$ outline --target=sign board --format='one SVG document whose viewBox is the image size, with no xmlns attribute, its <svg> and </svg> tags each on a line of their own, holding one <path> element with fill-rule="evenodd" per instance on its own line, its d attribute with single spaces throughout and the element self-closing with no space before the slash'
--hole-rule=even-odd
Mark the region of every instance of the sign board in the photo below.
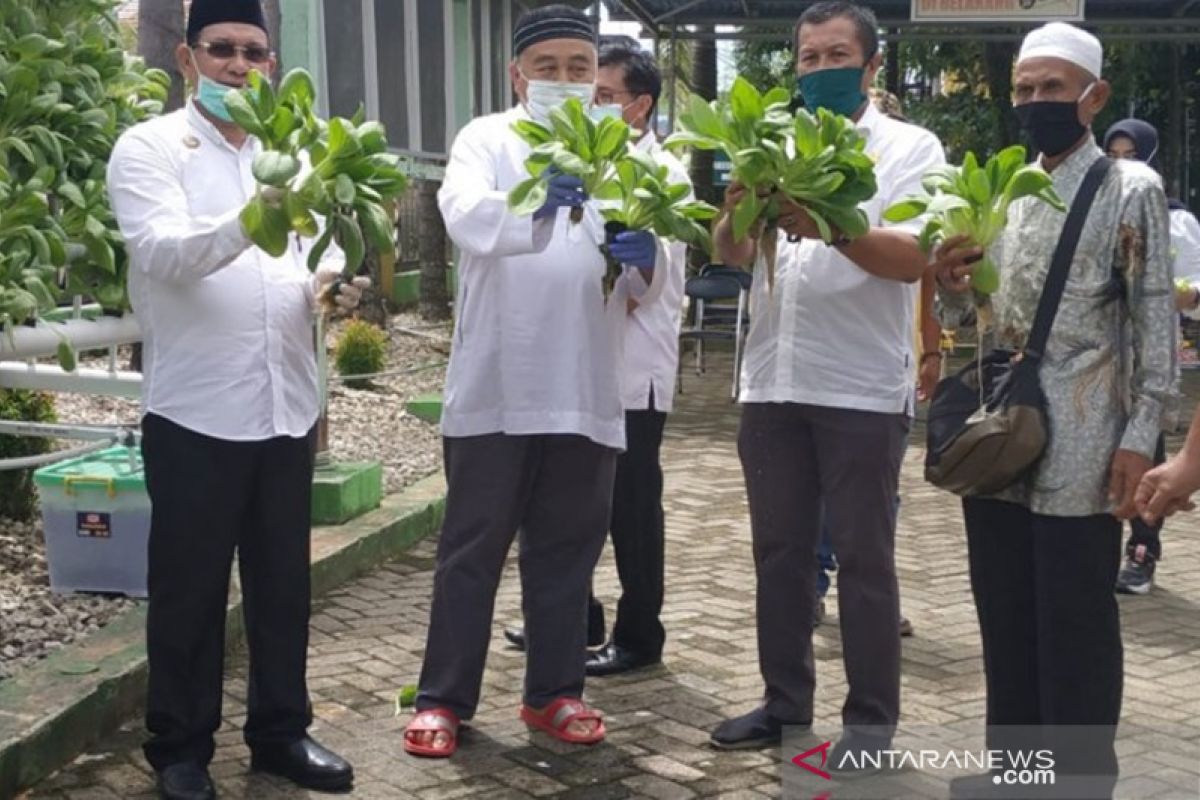
<svg viewBox="0 0 1200 800">
<path fill-rule="evenodd" d="M 918 22 L 1011 22 L 1084 21 L 1085 0 L 911 0 L 911 20 Z"/>
</svg>

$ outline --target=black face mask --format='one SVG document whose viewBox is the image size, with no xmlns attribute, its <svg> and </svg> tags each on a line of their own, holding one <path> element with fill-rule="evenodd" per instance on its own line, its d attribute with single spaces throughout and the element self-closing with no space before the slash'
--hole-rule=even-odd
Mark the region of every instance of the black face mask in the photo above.
<svg viewBox="0 0 1200 800">
<path fill-rule="evenodd" d="M 1078 119 L 1078 101 L 1037 101 L 1015 106 L 1014 110 L 1020 122 L 1021 127 L 1040 153 L 1053 157 L 1066 152 L 1083 137 L 1087 129 Z"/>
</svg>

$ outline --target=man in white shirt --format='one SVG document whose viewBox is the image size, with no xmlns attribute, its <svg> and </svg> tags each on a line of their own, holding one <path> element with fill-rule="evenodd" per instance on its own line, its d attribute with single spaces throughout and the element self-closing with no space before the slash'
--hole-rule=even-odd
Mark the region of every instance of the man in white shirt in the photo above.
<svg viewBox="0 0 1200 800">
<path fill-rule="evenodd" d="M 660 662 L 666 633 L 660 620 L 664 589 L 664 518 L 662 504 L 663 478 L 660 453 L 666 418 L 672 408 L 679 353 L 679 329 L 683 303 L 687 250 L 682 242 L 662 242 L 668 257 L 661 294 L 653 302 L 631 304 L 626 322 L 622 396 L 628 442 L 617 463 L 610 531 L 622 590 L 610 641 L 588 657 L 587 674 L 594 676 L 612 675 Z M 611 37 L 600 42 L 596 105 L 620 116 L 641 134 L 635 146 L 669 167 L 670 182 L 691 184 L 684 165 L 661 147 L 651 126 L 661 91 L 661 76 L 653 57 L 628 37 Z"/>
<path fill-rule="evenodd" d="M 438 200 L 450 236 L 461 251 L 456 323 L 442 423 L 448 489 L 445 518 L 439 544 L 426 653 L 416 701 L 417 712 L 405 731 L 405 750 L 417 756 L 448 757 L 456 750 L 458 725 L 476 712 L 490 634 L 495 594 L 510 545 L 520 528 L 520 564 L 528 658 L 521 719 L 565 742 L 592 745 L 606 734 L 600 716 L 583 702 L 586 609 L 591 575 L 607 533 L 617 453 L 626 445 L 620 381 L 621 343 L 630 296 L 651 300 L 661 290 L 660 247 L 649 232 L 624 232 L 609 247 L 615 259 L 630 267 L 605 300 L 602 219 L 577 180 L 560 174 L 552 177 L 546 204 L 531 216 L 517 217 L 507 207 L 507 192 L 525 177 L 529 146 L 512 131 L 512 123 L 526 118 L 545 122 L 551 109 L 572 97 L 591 105 L 597 68 L 594 26 L 585 13 L 557 4 L 524 13 L 515 26 L 510 76 L 521 103 L 508 111 L 475 119 L 457 135 Z M 581 222 L 571 221 L 571 208 L 582 208 Z"/>
<path fill-rule="evenodd" d="M 130 297 L 144 335 L 143 454 L 152 507 L 147 634 L 149 673 L 146 724 L 152 735 L 144 748 L 163 797 L 191 800 L 216 796 L 207 772 L 221 715 L 226 606 L 233 555 L 237 551 L 250 657 L 248 712 L 244 730 L 253 766 L 317 790 L 346 790 L 354 779 L 350 765 L 306 736 L 312 719 L 305 678 L 310 602 L 309 573 L 310 499 L 318 399 L 313 327 L 315 299 L 329 273 L 309 274 L 299 241 L 283 257 L 273 258 L 252 245 L 238 218 L 257 188 L 250 168 L 261 144 L 230 121 L 223 93 L 244 84 L 251 68 L 269 75 L 275 64 L 258 0 L 194 0 L 178 58 L 181 71 L 196 91 L 181 110 L 132 128 L 119 139 L 110 161 L 107 187 L 130 255 Z M 349 285 L 338 302 L 353 307 L 359 290 Z"/>
<path fill-rule="evenodd" d="M 630 302 L 624 337 L 624 368 L 621 397 L 625 411 L 626 449 L 617 459 L 610 529 L 622 591 L 611 639 L 605 644 L 604 607 L 594 594 L 588 599 L 588 646 L 605 645 L 588 656 L 586 671 L 591 677 L 615 674 L 661 662 L 665 633 L 660 618 L 663 601 L 664 563 L 663 477 L 659 456 L 667 414 L 672 408 L 678 359 L 678 335 L 683 302 L 687 248 L 682 242 L 663 242 L 668 257 L 661 295 L 652 303 Z M 686 170 L 676 158 L 661 148 L 651 128 L 662 86 L 661 75 L 653 57 L 629 36 L 601 37 L 595 99 L 597 116 L 620 116 L 640 135 L 635 146 L 670 168 L 670 182 L 691 184 Z M 508 628 L 504 634 L 509 641 L 524 649 L 524 632 L 519 628 Z"/>
<path fill-rule="evenodd" d="M 756 278 L 740 398 L 744 405 L 738 444 L 746 479 L 758 582 L 757 619 L 760 665 L 766 688 L 762 706 L 717 727 L 711 742 L 719 748 L 759 747 L 780 742 L 783 726 L 812 724 L 815 675 L 812 644 L 817 544 L 823 507 L 836 522 L 831 532 L 839 564 L 839 607 L 848 690 L 843 712 L 844 733 L 830 755 L 827 769 L 851 769 L 864 760 L 847 756 L 888 748 L 899 715 L 900 617 L 894 558 L 895 499 L 900 463 L 910 425 L 914 363 L 912 350 L 917 284 L 928 265 L 911 225 L 882 227 L 882 210 L 919 189 L 924 172 L 945 162 L 941 145 L 932 133 L 881 114 L 865 95 L 881 64 L 874 14 L 851 2 L 820 2 L 803 12 L 796 29 L 798 83 L 807 107 L 824 107 L 854 119 L 876 164 L 879 193 L 862 206 L 874 227 L 853 242 L 840 237 L 826 246 L 803 208 L 784 203 L 773 290 L 761 274 Z M 715 246 L 723 262 L 749 266 L 755 259 L 754 239 L 733 242 L 728 213 L 715 228 Z M 725 207 L 730 209 L 746 189 L 731 185 Z"/>
</svg>

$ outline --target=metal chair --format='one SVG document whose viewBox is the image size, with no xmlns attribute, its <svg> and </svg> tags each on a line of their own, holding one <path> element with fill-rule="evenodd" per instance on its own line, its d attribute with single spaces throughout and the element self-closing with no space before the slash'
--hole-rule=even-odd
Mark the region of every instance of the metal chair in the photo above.
<svg viewBox="0 0 1200 800">
<path fill-rule="evenodd" d="M 709 274 L 689 279 L 685 285 L 685 294 L 691 301 L 693 326 L 680 331 L 680 341 L 696 341 L 696 374 L 704 373 L 703 345 L 706 340 L 725 340 L 734 342 L 734 356 L 732 390 L 732 397 L 736 400 L 739 389 L 741 351 L 746 303 L 746 293 L 740 280 L 729 275 Z M 736 306 L 724 308 L 734 312 L 731 316 L 723 312 L 717 316 L 713 315 L 713 305 L 721 301 L 736 301 Z M 680 367 L 679 392 L 683 392 L 681 358 Z"/>
<path fill-rule="evenodd" d="M 750 293 L 753 281 L 753 274 L 740 268 L 711 263 L 702 266 L 699 273 L 700 277 L 713 276 L 722 276 L 734 278 L 741 285 L 745 302 L 745 311 L 742 316 L 743 327 L 748 330 L 749 325 Z M 714 304 L 706 308 L 707 316 L 706 323 L 732 325 L 736 314 L 736 307 L 728 305 Z"/>
</svg>

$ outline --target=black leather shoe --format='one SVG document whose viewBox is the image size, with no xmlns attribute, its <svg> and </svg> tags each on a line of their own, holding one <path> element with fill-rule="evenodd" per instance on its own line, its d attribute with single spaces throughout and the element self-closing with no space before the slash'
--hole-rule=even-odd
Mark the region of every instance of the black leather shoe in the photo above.
<svg viewBox="0 0 1200 800">
<path fill-rule="evenodd" d="M 526 641 L 523 627 L 515 626 L 506 626 L 503 633 L 506 640 L 519 650 L 524 651 L 526 648 Z M 589 631 L 589 637 L 587 643 L 587 647 L 598 647 L 604 644 L 604 630 L 598 632 L 594 631 Z"/>
<path fill-rule="evenodd" d="M 164 800 L 215 800 L 217 794 L 206 768 L 194 762 L 180 762 L 166 767 L 157 773 L 157 784 L 159 795 Z"/>
<path fill-rule="evenodd" d="M 348 791 L 353 787 L 353 769 L 347 761 L 324 747 L 309 736 L 295 742 L 284 745 L 257 745 L 252 749 L 251 768 L 283 777 L 302 787 L 319 791 L 333 792 Z"/>
<path fill-rule="evenodd" d="M 795 727 L 801 732 L 811 730 L 811 722 L 788 723 L 773 717 L 760 707 L 746 714 L 722 722 L 713 732 L 710 737 L 710 744 L 717 749 L 726 750 L 758 749 L 781 745 L 784 726 Z"/>
<path fill-rule="evenodd" d="M 661 663 L 661 656 L 649 656 L 641 654 L 610 642 L 598 650 L 588 654 L 585 669 L 587 675 L 596 677 L 613 675 Z"/>
</svg>

